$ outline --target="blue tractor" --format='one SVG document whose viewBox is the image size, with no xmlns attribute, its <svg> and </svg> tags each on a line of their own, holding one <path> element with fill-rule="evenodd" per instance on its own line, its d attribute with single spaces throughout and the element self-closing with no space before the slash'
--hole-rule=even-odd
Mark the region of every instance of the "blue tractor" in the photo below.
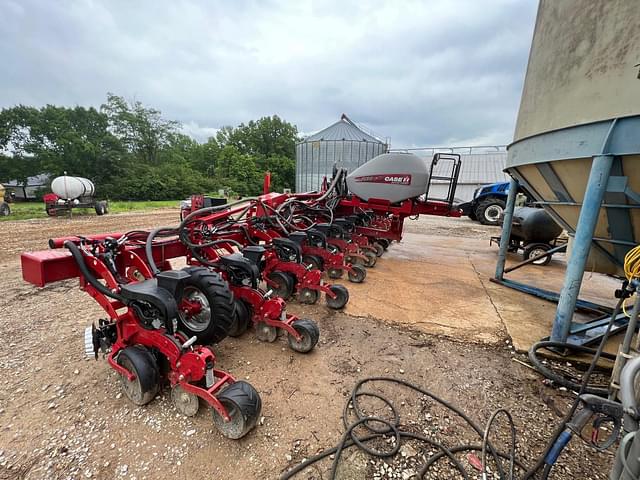
<svg viewBox="0 0 640 480">
<path fill-rule="evenodd" d="M 474 220 L 486 225 L 499 225 L 505 208 L 509 189 L 509 182 L 499 182 L 488 185 L 479 188 L 474 191 L 473 199 L 469 202 L 464 203 L 458 206 L 463 212 L 463 214 Z"/>
</svg>

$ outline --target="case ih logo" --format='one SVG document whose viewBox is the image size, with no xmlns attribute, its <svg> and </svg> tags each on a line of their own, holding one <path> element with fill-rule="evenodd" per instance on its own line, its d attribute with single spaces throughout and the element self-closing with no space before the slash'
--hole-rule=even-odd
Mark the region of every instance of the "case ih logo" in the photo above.
<svg viewBox="0 0 640 480">
<path fill-rule="evenodd" d="M 395 185 L 400 185 L 409 186 L 411 183 L 411 174 L 384 174 L 380 175 L 375 175 L 355 177 L 355 182 L 370 183 L 379 183 Z"/>
</svg>

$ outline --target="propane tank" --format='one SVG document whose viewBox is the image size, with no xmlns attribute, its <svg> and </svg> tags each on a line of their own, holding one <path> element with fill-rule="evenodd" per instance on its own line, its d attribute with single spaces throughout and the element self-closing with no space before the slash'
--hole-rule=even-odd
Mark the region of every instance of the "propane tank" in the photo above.
<svg viewBox="0 0 640 480">
<path fill-rule="evenodd" d="M 416 155 L 409 153 L 387 153 L 375 157 L 352 172 L 347 178 L 347 186 L 352 193 L 366 201 L 372 198 L 386 200 L 392 203 L 396 203 L 425 194 L 429 178 L 429 173 L 426 163 Z"/>
<path fill-rule="evenodd" d="M 511 236 L 524 240 L 527 243 L 548 243 L 559 236 L 562 232 L 562 229 L 545 210 L 539 208 L 525 207 L 521 207 L 514 210 Z"/>
<path fill-rule="evenodd" d="M 62 199 L 67 200 L 73 200 L 82 197 L 90 197 L 94 195 L 95 191 L 94 184 L 88 179 L 81 177 L 65 176 L 56 177 L 51 184 L 51 188 L 52 192 Z"/>
</svg>

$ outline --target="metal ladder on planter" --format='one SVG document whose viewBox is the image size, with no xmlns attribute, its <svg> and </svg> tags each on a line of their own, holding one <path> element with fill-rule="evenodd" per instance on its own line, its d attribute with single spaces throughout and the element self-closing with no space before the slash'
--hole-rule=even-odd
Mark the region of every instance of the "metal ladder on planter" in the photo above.
<svg viewBox="0 0 640 480">
<path fill-rule="evenodd" d="M 446 202 L 451 209 L 455 199 L 455 196 L 461 164 L 461 158 L 459 154 L 447 153 L 436 153 L 433 157 L 429 171 L 429 179 L 425 194 L 425 201 L 429 201 Z M 447 193 L 445 197 L 430 196 L 431 187 L 436 180 L 436 185 L 447 185 Z"/>
</svg>

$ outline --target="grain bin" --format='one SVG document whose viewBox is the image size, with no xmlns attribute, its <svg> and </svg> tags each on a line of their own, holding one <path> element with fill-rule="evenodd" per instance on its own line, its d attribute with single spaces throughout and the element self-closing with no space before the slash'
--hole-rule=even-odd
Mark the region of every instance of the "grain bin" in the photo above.
<svg viewBox="0 0 640 480">
<path fill-rule="evenodd" d="M 509 145 L 506 171 L 524 186 L 572 237 L 572 248 L 552 334 L 553 340 L 566 340 L 584 270 L 620 274 L 624 255 L 640 241 L 640 81 L 638 71 L 640 60 L 640 30 L 636 27 L 640 13 L 640 3 L 636 0 L 540 0 L 539 8 L 513 144 Z"/>
<path fill-rule="evenodd" d="M 321 131 L 306 138 L 296 145 L 296 192 L 314 191 L 320 188 L 323 178 L 331 175 L 335 163 L 351 172 L 371 159 L 387 151 L 387 144 L 379 139 L 365 132 L 343 114 L 339 121 Z"/>
</svg>

